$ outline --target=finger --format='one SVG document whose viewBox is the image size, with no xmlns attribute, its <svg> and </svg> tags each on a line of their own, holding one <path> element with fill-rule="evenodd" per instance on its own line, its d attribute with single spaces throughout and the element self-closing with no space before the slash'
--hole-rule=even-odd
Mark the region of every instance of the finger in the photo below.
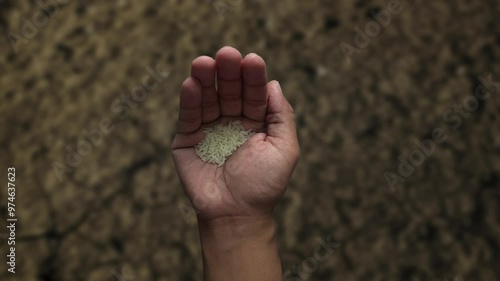
<svg viewBox="0 0 500 281">
<path fill-rule="evenodd" d="M 269 97 L 266 120 L 268 125 L 267 132 L 268 136 L 266 140 L 276 143 L 296 144 L 297 140 L 294 118 L 294 112 L 291 106 L 283 95 L 280 85 L 276 80 L 268 83 L 267 89 L 268 91 Z"/>
<path fill-rule="evenodd" d="M 265 61 L 259 56 L 255 54 L 250 54 L 243 59 L 242 66 L 243 90 L 243 115 L 250 119 L 263 122 L 265 121 L 267 106 L 267 78 Z"/>
<path fill-rule="evenodd" d="M 171 149 L 175 150 L 177 149 L 190 148 L 194 147 L 199 143 L 202 141 L 205 136 L 205 134 L 202 130 L 198 130 L 193 133 L 187 134 L 176 134 L 173 141 L 171 145 Z"/>
<path fill-rule="evenodd" d="M 202 107 L 201 109 L 202 99 L 201 93 L 202 91 L 202 87 L 199 81 L 192 77 L 188 77 L 183 83 L 181 89 L 180 104 L 178 126 L 178 133 L 191 133 L 195 131 L 200 128 L 202 121 Z"/>
<path fill-rule="evenodd" d="M 224 47 L 216 54 L 217 87 L 220 109 L 220 114 L 223 116 L 231 116 L 229 117 L 241 116 L 242 108 L 242 101 L 241 92 L 242 88 L 241 69 L 241 63 L 242 59 L 239 51 L 231 47 Z"/>
<path fill-rule="evenodd" d="M 215 60 L 207 56 L 202 56 L 195 59 L 192 63 L 191 72 L 191 76 L 197 79 L 201 83 L 202 89 L 202 123 L 209 123 L 214 121 L 219 118 L 220 112 L 219 103 L 215 86 L 215 72 L 216 68 L 215 64 Z"/>
</svg>

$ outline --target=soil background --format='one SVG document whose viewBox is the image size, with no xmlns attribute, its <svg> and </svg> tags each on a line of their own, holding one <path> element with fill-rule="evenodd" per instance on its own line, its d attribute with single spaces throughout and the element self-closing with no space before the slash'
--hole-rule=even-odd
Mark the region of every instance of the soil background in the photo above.
<svg viewBox="0 0 500 281">
<path fill-rule="evenodd" d="M 0 183 L 1 239 L 0 280 L 83 281 L 201 280 L 202 265 L 195 217 L 180 186 L 170 154 L 170 143 L 174 133 L 180 84 L 189 73 L 191 61 L 199 55 L 213 56 L 219 48 L 231 44 L 243 53 L 258 52 L 268 63 L 268 78 L 278 80 L 295 110 L 302 153 L 290 186 L 276 213 L 279 245 L 284 271 L 300 271 L 299 280 L 400 280 L 404 281 L 429 280 L 500 280 L 500 119 L 500 87 L 480 88 L 480 76 L 500 82 L 500 2 L 491 0 L 471 1 L 402 1 L 403 9 L 347 60 L 340 46 L 355 45 L 356 28 L 374 27 L 374 12 L 388 10 L 389 1 L 265 1 L 261 0 L 203 1 L 146 0 L 88 1 L 52 0 L 46 1 L 0 0 Z M 401 156 L 406 160 L 421 140 L 431 138 L 434 130 L 441 128 L 447 139 L 391 189 L 383 175 L 388 172 L 397 174 Z M 7 273 L 7 167 L 16 167 L 16 262 L 16 274 Z M 128 104 L 126 100 L 152 70 L 157 73 L 158 85 L 139 102 Z M 67 159 L 91 133 L 103 126 L 114 128 L 94 145 L 79 148 L 86 156 Z M 341 243 L 324 262 L 313 259 L 321 239 Z M 490 96 L 478 102 L 472 96 L 477 93 Z M 454 112 L 459 105 L 472 111 Z"/>
</svg>

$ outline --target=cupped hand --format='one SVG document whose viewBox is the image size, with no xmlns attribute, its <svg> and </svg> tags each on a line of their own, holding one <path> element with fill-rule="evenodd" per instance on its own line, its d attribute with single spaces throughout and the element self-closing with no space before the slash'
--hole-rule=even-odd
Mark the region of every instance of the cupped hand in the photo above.
<svg viewBox="0 0 500 281">
<path fill-rule="evenodd" d="M 294 120 L 294 111 L 284 96 L 278 82 L 267 82 L 266 67 L 264 60 L 256 54 L 249 54 L 243 60 L 239 51 L 231 47 L 223 47 L 217 54 L 215 60 L 206 56 L 197 57 L 192 63 L 191 76 L 182 83 L 180 98 L 180 106 L 177 132 L 172 144 L 172 153 L 178 173 L 184 188 L 197 213 L 199 219 L 208 220 L 226 217 L 248 217 L 272 214 L 274 208 L 284 193 L 298 158 L 299 150 Z M 195 147 L 204 137 L 203 128 L 226 123 L 231 120 L 241 120 L 243 126 L 256 132 L 253 136 L 233 153 L 222 166 L 205 163 L 196 155 Z"/>
</svg>

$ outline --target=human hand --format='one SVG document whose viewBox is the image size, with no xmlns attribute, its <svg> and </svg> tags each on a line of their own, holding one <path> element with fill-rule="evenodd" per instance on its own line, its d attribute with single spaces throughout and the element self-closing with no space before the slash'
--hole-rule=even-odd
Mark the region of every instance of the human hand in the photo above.
<svg viewBox="0 0 500 281">
<path fill-rule="evenodd" d="M 275 206 L 283 195 L 299 156 L 299 147 L 295 127 L 293 109 L 284 97 L 278 82 L 267 82 L 266 67 L 264 60 L 256 54 L 250 54 L 243 59 L 236 49 L 224 46 L 217 54 L 215 60 L 206 56 L 197 57 L 192 63 L 191 76 L 184 81 L 181 90 L 178 129 L 172 145 L 172 153 L 182 184 L 196 211 L 199 219 L 208 221 L 224 218 L 271 216 Z M 243 127 L 257 132 L 233 153 L 221 167 L 203 162 L 195 153 L 195 147 L 204 137 L 203 128 L 227 123 L 232 120 L 241 120 Z"/>
</svg>

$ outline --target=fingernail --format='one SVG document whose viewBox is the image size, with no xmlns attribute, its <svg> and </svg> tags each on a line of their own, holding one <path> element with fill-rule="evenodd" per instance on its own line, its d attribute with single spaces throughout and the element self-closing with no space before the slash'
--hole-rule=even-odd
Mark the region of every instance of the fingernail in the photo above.
<svg viewBox="0 0 500 281">
<path fill-rule="evenodd" d="M 282 90 L 279 82 L 277 80 L 276 82 L 276 86 L 279 91 L 282 92 Z"/>
<path fill-rule="evenodd" d="M 257 54 L 255 53 L 251 53 L 246 56 L 248 59 L 251 59 L 257 56 Z"/>
</svg>

